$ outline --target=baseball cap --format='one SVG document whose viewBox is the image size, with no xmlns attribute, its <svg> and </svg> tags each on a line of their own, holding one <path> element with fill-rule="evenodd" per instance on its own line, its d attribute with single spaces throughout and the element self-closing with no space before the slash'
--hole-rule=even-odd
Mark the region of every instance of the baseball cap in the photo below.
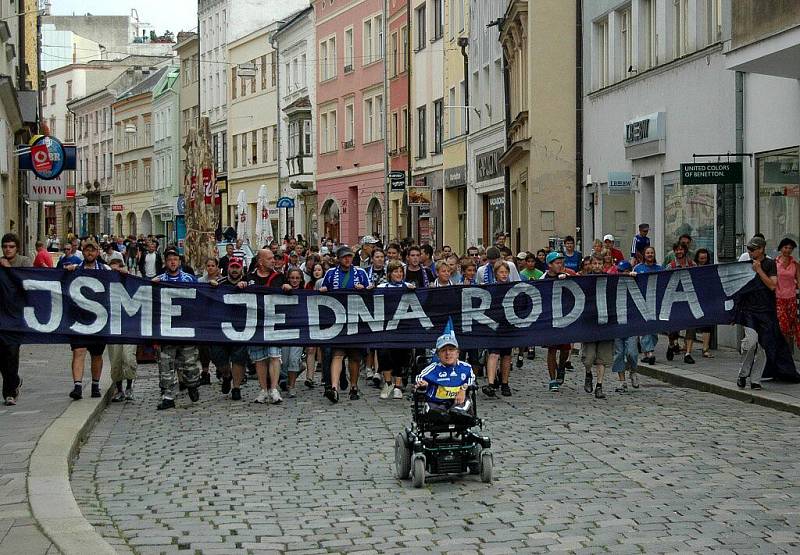
<svg viewBox="0 0 800 555">
<path fill-rule="evenodd" d="M 486 253 L 487 259 L 491 260 L 495 260 L 499 258 L 500 258 L 501 254 L 499 249 L 496 247 L 492 246 L 487 249 Z"/>
<path fill-rule="evenodd" d="M 647 229 L 649 230 L 650 226 L 648 223 L 640 223 L 638 227 L 640 230 Z"/>
<path fill-rule="evenodd" d="M 180 256 L 179 252 L 175 249 L 173 248 L 169 248 L 164 251 L 163 259 L 164 258 L 165 259 L 169 256 L 175 256 L 180 257 Z"/>
<path fill-rule="evenodd" d="M 447 333 L 440 336 L 437 340 L 435 349 L 437 352 L 444 347 L 449 345 L 454 347 L 459 348 L 458 343 L 454 334 Z"/>
<path fill-rule="evenodd" d="M 611 234 L 606 234 L 603 239 L 603 241 L 609 241 L 614 242 L 615 240 L 614 236 Z"/>
<path fill-rule="evenodd" d="M 228 266 L 229 268 L 234 266 L 243 267 L 243 263 L 242 259 L 237 257 L 234 257 L 229 260 Z"/>
<path fill-rule="evenodd" d="M 87 238 L 84 242 L 83 248 L 90 248 L 99 249 L 99 246 L 97 242 L 94 238 Z"/>
<path fill-rule="evenodd" d="M 760 248 L 766 247 L 766 242 L 764 238 L 757 236 L 753 236 L 748 242 L 746 246 L 748 250 L 754 250 Z"/>
<path fill-rule="evenodd" d="M 365 235 L 362 239 L 362 243 L 365 244 L 374 244 L 378 243 L 378 239 L 373 236 L 369 235 Z"/>
<path fill-rule="evenodd" d="M 326 255 L 330 254 L 330 252 L 327 246 L 322 246 L 319 251 L 320 254 L 322 255 Z"/>
<path fill-rule="evenodd" d="M 557 259 L 563 259 L 564 257 L 563 253 L 557 252 L 551 252 L 547 255 L 546 259 L 546 263 L 550 264 L 551 263 Z"/>
<path fill-rule="evenodd" d="M 352 249 L 347 245 L 342 245 L 337 249 L 336 254 L 337 258 L 341 258 L 345 256 L 354 256 L 354 253 Z"/>
<path fill-rule="evenodd" d="M 527 259 L 528 255 L 528 253 L 524 251 L 520 251 L 516 256 L 516 258 L 520 260 L 524 260 Z"/>
<path fill-rule="evenodd" d="M 621 260 L 617 265 L 617 270 L 621 272 L 629 271 L 633 268 L 630 262 L 626 260 Z"/>
</svg>

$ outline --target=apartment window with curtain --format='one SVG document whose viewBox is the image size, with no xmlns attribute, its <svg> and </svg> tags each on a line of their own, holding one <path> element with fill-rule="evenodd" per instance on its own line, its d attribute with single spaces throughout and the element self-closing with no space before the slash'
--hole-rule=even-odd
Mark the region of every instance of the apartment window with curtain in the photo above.
<svg viewBox="0 0 800 555">
<path fill-rule="evenodd" d="M 312 155 L 312 123 L 310 119 L 306 119 L 308 120 L 303 120 L 303 154 L 308 155 Z"/>
<path fill-rule="evenodd" d="M 393 77 L 398 74 L 398 56 L 399 52 L 398 47 L 398 35 L 396 32 L 391 35 L 390 51 L 391 61 L 390 65 L 391 69 L 390 76 Z"/>
<path fill-rule="evenodd" d="M 298 156 L 299 152 L 299 121 L 292 121 L 289 125 L 289 153 L 290 157 Z"/>
<path fill-rule="evenodd" d="M 619 12 L 619 19 L 620 39 L 619 44 L 621 53 L 620 57 L 619 74 L 620 79 L 625 79 L 630 75 L 629 70 L 631 67 L 632 62 L 633 42 L 631 22 L 631 9 L 630 6 Z"/>
<path fill-rule="evenodd" d="M 319 127 L 321 135 L 320 140 L 320 152 L 324 153 L 328 152 L 328 118 L 327 114 L 320 114 L 320 127 Z"/>
<path fill-rule="evenodd" d="M 408 109 L 405 107 L 401 109 L 399 140 L 400 142 L 400 151 L 403 152 L 407 150 L 407 127 L 410 123 L 408 119 Z"/>
<path fill-rule="evenodd" d="M 426 132 L 427 132 L 426 125 L 426 106 L 420 106 L 417 110 L 417 121 L 418 139 L 417 158 L 421 159 L 427 157 Z"/>
<path fill-rule="evenodd" d="M 352 100 L 345 105 L 345 141 L 344 148 L 352 148 L 354 145 L 354 105 Z"/>
<path fill-rule="evenodd" d="M 443 0 L 433 0 L 433 28 L 434 34 L 433 39 L 434 41 L 442 38 L 444 29 L 443 18 Z"/>
<path fill-rule="evenodd" d="M 240 135 L 241 139 L 241 147 L 242 163 L 242 167 L 246 167 L 248 165 L 247 162 L 248 157 L 247 154 L 247 139 L 248 133 L 244 133 Z"/>
<path fill-rule="evenodd" d="M 680 58 L 688 53 L 688 0 L 673 0 L 673 58 Z"/>
<path fill-rule="evenodd" d="M 265 90 L 267 87 L 267 59 L 266 55 L 262 55 L 260 59 L 260 64 L 261 68 L 260 77 L 261 77 L 260 82 L 261 90 Z"/>
<path fill-rule="evenodd" d="M 251 135 L 251 161 L 252 165 L 258 165 L 258 149 L 257 132 L 252 130 Z"/>
<path fill-rule="evenodd" d="M 237 69 L 234 65 L 231 69 L 231 73 L 232 95 L 232 99 L 236 100 L 237 96 Z"/>
<path fill-rule="evenodd" d="M 363 22 L 362 47 L 362 65 L 368 65 L 374 61 L 373 38 L 373 22 L 371 18 Z"/>
<path fill-rule="evenodd" d="M 374 111 L 374 98 L 368 98 L 364 100 L 364 121 L 363 125 L 364 129 L 364 143 L 370 143 L 375 139 L 373 132 L 374 128 L 374 120 L 375 116 Z"/>
<path fill-rule="evenodd" d="M 595 52 L 597 57 L 596 61 L 597 65 L 597 88 L 603 88 L 609 84 L 609 38 L 608 21 L 604 20 L 599 22 L 595 23 L 595 34 L 597 47 Z"/>
<path fill-rule="evenodd" d="M 398 119 L 399 117 L 397 112 L 393 112 L 392 115 L 390 134 L 390 152 L 396 153 L 398 149 L 399 145 L 398 137 L 399 129 L 399 123 Z"/>
<path fill-rule="evenodd" d="M 354 43 L 353 42 L 353 27 L 344 30 L 344 54 L 345 58 L 344 63 L 344 72 L 347 73 L 351 72 L 353 69 Z"/>
<path fill-rule="evenodd" d="M 718 42 L 722 40 L 722 0 L 706 0 L 707 39 L 705 44 L 709 45 Z"/>
<path fill-rule="evenodd" d="M 401 43 L 400 54 L 400 71 L 405 72 L 408 66 L 409 46 L 409 41 L 408 26 L 403 26 L 400 30 Z"/>
<path fill-rule="evenodd" d="M 301 59 L 300 77 L 301 85 L 304 89 L 307 85 L 306 79 L 307 71 L 307 58 L 306 54 L 302 54 Z"/>
<path fill-rule="evenodd" d="M 375 17 L 373 25 L 375 31 L 374 32 L 376 39 L 377 43 L 374 47 L 374 51 L 377 53 L 378 59 L 384 59 L 384 39 L 383 18 L 382 14 Z"/>
<path fill-rule="evenodd" d="M 383 94 L 375 96 L 375 104 L 377 120 L 376 123 L 377 129 L 376 136 L 376 140 L 384 140 L 384 121 L 385 117 L 384 108 L 384 103 Z"/>
<path fill-rule="evenodd" d="M 234 144 L 232 160 L 232 167 L 237 169 L 238 165 L 238 151 L 236 147 L 235 146 L 237 143 L 237 135 L 233 135 L 233 144 Z"/>
<path fill-rule="evenodd" d="M 443 105 L 444 107 L 443 99 L 434 101 L 434 140 L 433 153 L 438 154 L 442 152 L 443 124 Z"/>
<path fill-rule="evenodd" d="M 269 142 L 268 133 L 268 129 L 268 127 L 261 128 L 261 133 L 262 163 L 266 163 L 268 159 L 268 152 Z"/>
<path fill-rule="evenodd" d="M 426 47 L 427 39 L 426 33 L 427 17 L 425 4 L 416 9 L 415 15 L 417 31 L 416 38 L 416 50 L 422 50 Z"/>
</svg>

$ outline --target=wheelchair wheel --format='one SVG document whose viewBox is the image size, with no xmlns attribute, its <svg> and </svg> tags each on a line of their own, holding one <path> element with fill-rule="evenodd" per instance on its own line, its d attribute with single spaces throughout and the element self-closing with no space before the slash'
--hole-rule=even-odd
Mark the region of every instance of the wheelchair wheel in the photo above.
<svg viewBox="0 0 800 555">
<path fill-rule="evenodd" d="M 474 475 L 480 474 L 481 468 L 480 462 L 481 460 L 482 446 L 477 443 L 473 449 L 474 461 L 469 464 L 469 474 Z"/>
<path fill-rule="evenodd" d="M 489 449 L 481 451 L 480 458 L 480 474 L 482 482 L 487 483 L 491 483 L 493 478 L 493 452 Z"/>
<path fill-rule="evenodd" d="M 412 485 L 416 488 L 422 488 L 425 484 L 425 473 L 426 461 L 424 455 L 418 455 L 413 458 L 412 463 L 413 468 L 412 471 Z"/>
<path fill-rule="evenodd" d="M 397 478 L 402 479 L 408 479 L 411 469 L 411 453 L 405 440 L 404 434 L 398 433 L 395 440 L 395 467 Z"/>
</svg>

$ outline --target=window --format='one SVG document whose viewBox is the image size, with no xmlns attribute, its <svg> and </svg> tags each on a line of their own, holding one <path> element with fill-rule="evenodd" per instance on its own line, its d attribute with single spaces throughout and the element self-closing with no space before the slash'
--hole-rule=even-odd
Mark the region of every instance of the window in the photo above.
<svg viewBox="0 0 800 555">
<path fill-rule="evenodd" d="M 52 116 L 49 121 L 50 132 L 54 135 L 57 133 L 56 128 L 56 120 L 54 116 Z"/>
<path fill-rule="evenodd" d="M 138 174 L 138 162 L 131 163 L 131 191 L 139 191 Z"/>
<path fill-rule="evenodd" d="M 400 64 L 400 71 L 404 72 L 408 66 L 409 47 L 409 43 L 408 26 L 403 26 L 400 31 L 401 37 Z"/>
<path fill-rule="evenodd" d="M 353 28 L 351 27 L 346 29 L 344 33 L 344 50 L 345 48 L 344 57 L 344 72 L 347 73 L 351 72 L 353 69 L 353 50 L 354 46 L 353 41 Z"/>
<path fill-rule="evenodd" d="M 377 61 L 383 58 L 383 22 L 382 15 L 377 15 L 363 21 L 362 47 L 363 65 L 367 65 Z"/>
<path fill-rule="evenodd" d="M 384 59 L 384 39 L 383 18 L 382 14 L 375 17 L 375 26 L 377 30 L 376 34 L 377 38 L 377 45 L 375 46 L 375 50 L 378 54 L 378 59 Z"/>
<path fill-rule="evenodd" d="M 287 78 L 285 81 L 286 81 L 286 89 L 287 93 L 292 91 L 293 89 L 293 85 L 290 79 Z M 285 74 L 286 76 L 290 75 L 290 64 L 286 62 L 285 67 Z"/>
<path fill-rule="evenodd" d="M 372 30 L 372 20 L 370 19 L 363 23 L 363 32 L 362 39 L 363 43 L 362 48 L 363 60 L 363 64 L 366 65 L 372 62 L 374 58 Z"/>
<path fill-rule="evenodd" d="M 291 77 L 293 85 L 295 89 L 299 88 L 298 75 L 298 65 L 297 58 L 292 59 L 292 70 Z"/>
<path fill-rule="evenodd" d="M 364 99 L 364 143 L 368 143 L 375 140 L 373 135 L 374 123 L 374 102 L 373 98 Z"/>
<path fill-rule="evenodd" d="M 270 54 L 271 83 L 271 87 L 276 87 L 277 83 L 277 63 L 278 65 L 277 56 L 277 52 L 273 51 Z"/>
<path fill-rule="evenodd" d="M 240 134 L 241 140 L 241 155 L 242 167 L 247 167 L 247 133 Z"/>
<path fill-rule="evenodd" d="M 299 155 L 299 121 L 293 121 L 289 123 L 289 153 L 290 157 L 294 157 Z"/>
<path fill-rule="evenodd" d="M 629 7 L 619 12 L 620 44 L 620 63 L 618 73 L 620 79 L 625 79 L 630 75 L 629 70 L 631 68 L 632 60 L 633 41 L 631 23 L 631 8 Z"/>
<path fill-rule="evenodd" d="M 47 105 L 47 88 L 45 87 L 43 87 L 41 93 L 42 100 L 41 101 L 42 105 Z"/>
<path fill-rule="evenodd" d="M 800 153 L 795 149 L 761 155 L 756 158 L 756 171 L 758 210 L 757 231 L 763 233 L 767 242 L 766 253 L 771 256 L 775 255 L 778 242 L 785 237 L 796 237 L 800 226 Z"/>
<path fill-rule="evenodd" d="M 443 25 L 443 4 L 442 0 L 433 0 L 433 27 L 434 35 L 433 39 L 434 41 L 442 38 L 444 26 Z"/>
<path fill-rule="evenodd" d="M 607 19 L 595 24 L 595 35 L 597 46 L 596 50 L 597 60 L 597 74 L 596 81 L 598 89 L 607 86 L 609 83 L 609 45 L 608 24 Z"/>
<path fill-rule="evenodd" d="M 238 167 L 238 151 L 235 145 L 237 144 L 237 135 L 232 136 L 234 140 L 233 144 L 234 144 L 233 150 L 232 165 L 233 169 Z"/>
<path fill-rule="evenodd" d="M 377 127 L 376 138 L 378 140 L 384 140 L 384 120 L 385 116 L 384 111 L 384 104 L 383 95 L 377 95 L 375 98 L 376 120 Z"/>
<path fill-rule="evenodd" d="M 262 163 L 266 163 L 268 159 L 268 149 L 269 145 L 268 134 L 268 129 L 269 128 L 265 127 L 260 129 L 261 135 Z"/>
<path fill-rule="evenodd" d="M 722 40 L 722 0 L 707 0 L 706 9 L 707 31 L 706 44 L 709 45 Z"/>
<path fill-rule="evenodd" d="M 54 105 L 56 101 L 56 85 L 54 84 L 50 86 L 50 105 Z"/>
<path fill-rule="evenodd" d="M 405 152 L 407 149 L 407 144 L 408 124 L 410 123 L 408 119 L 408 111 L 407 107 L 403 107 L 401 111 L 399 141 L 400 139 L 400 152 Z"/>
<path fill-rule="evenodd" d="M 301 64 L 300 71 L 301 85 L 304 89 L 307 85 L 307 57 L 305 53 L 301 57 Z"/>
<path fill-rule="evenodd" d="M 72 81 L 69 79 L 66 83 L 67 88 L 66 99 L 68 101 L 72 99 Z"/>
<path fill-rule="evenodd" d="M 336 77 L 336 53 L 335 36 L 333 36 L 320 43 L 320 55 L 319 59 L 320 67 L 320 80 L 323 81 Z"/>
<path fill-rule="evenodd" d="M 453 138 L 458 134 L 456 129 L 457 123 L 456 124 L 459 110 L 455 108 L 457 101 L 456 95 L 456 91 L 455 87 L 451 87 L 449 93 L 449 106 L 448 110 L 449 116 L 449 138 Z"/>
<path fill-rule="evenodd" d="M 332 152 L 337 150 L 338 133 L 337 132 L 337 111 L 333 109 L 321 114 L 320 119 L 321 145 L 320 146 L 320 152 L 323 153 Z"/>
<path fill-rule="evenodd" d="M 277 161 L 278 155 L 278 130 L 277 126 L 272 126 L 272 160 L 273 162 Z"/>
<path fill-rule="evenodd" d="M 144 160 L 144 185 L 143 189 L 146 190 L 151 186 L 151 177 L 152 172 L 151 167 L 151 162 L 148 160 Z"/>
<path fill-rule="evenodd" d="M 256 79 L 254 74 L 253 77 L 249 79 L 250 83 L 250 92 L 255 94 L 256 90 Z M 255 59 L 250 62 L 255 72 L 255 68 L 257 68 L 256 60 Z"/>
<path fill-rule="evenodd" d="M 427 157 L 426 134 L 426 106 L 422 106 L 417 108 L 417 121 L 418 139 L 417 158 L 421 159 Z"/>
<path fill-rule="evenodd" d="M 442 152 L 443 121 L 443 99 L 434 101 L 434 142 L 433 153 L 437 154 Z"/>
<path fill-rule="evenodd" d="M 396 32 L 391 34 L 391 50 L 390 54 L 391 58 L 391 71 L 390 76 L 396 76 L 398 73 L 398 56 L 399 52 L 398 45 L 398 35 Z"/>
<path fill-rule="evenodd" d="M 231 68 L 232 97 L 232 99 L 236 99 L 237 97 L 237 69 L 235 66 Z"/>
<path fill-rule="evenodd" d="M 643 35 L 644 57 L 641 69 L 648 69 L 654 67 L 658 64 L 657 53 L 657 36 L 655 0 L 642 0 L 642 17 L 640 27 L 643 31 Z"/>
<path fill-rule="evenodd" d="M 328 114 L 320 114 L 320 131 L 321 135 L 320 140 L 320 152 L 323 153 L 327 152 L 328 146 Z"/>
<path fill-rule="evenodd" d="M 688 53 L 688 0 L 673 0 L 673 57 L 676 58 L 682 57 Z"/>
<path fill-rule="evenodd" d="M 261 71 L 260 73 L 261 77 L 261 90 L 265 90 L 267 87 L 267 60 L 266 55 L 262 55 L 260 59 Z"/>
<path fill-rule="evenodd" d="M 463 4 L 463 0 L 456 0 L 457 11 L 458 13 L 459 30 L 463 32 L 465 28 L 465 12 Z"/>
<path fill-rule="evenodd" d="M 398 135 L 399 129 L 399 117 L 397 112 L 393 112 L 392 117 L 390 123 L 390 153 L 396 153 L 399 147 Z"/>
<path fill-rule="evenodd" d="M 415 16 L 416 14 L 415 22 L 417 27 L 416 44 L 416 50 L 422 50 L 425 48 L 427 40 L 426 35 L 426 27 L 427 19 L 425 6 L 424 4 L 416 10 Z"/>
<path fill-rule="evenodd" d="M 310 119 L 303 121 L 304 138 L 303 150 L 303 154 L 308 155 L 312 155 L 312 123 Z"/>
<path fill-rule="evenodd" d="M 354 106 L 351 100 L 345 106 L 345 139 L 344 148 L 352 148 L 354 145 Z M 369 142 L 366 136 L 366 125 L 365 128 L 365 142 Z"/>
<path fill-rule="evenodd" d="M 252 165 L 258 165 L 258 147 L 257 132 L 252 130 L 251 135 L 251 159 Z"/>
</svg>

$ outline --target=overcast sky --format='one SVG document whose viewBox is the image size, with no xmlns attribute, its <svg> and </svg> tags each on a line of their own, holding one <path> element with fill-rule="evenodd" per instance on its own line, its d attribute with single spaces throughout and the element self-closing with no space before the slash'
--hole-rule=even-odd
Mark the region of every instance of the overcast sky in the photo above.
<svg viewBox="0 0 800 555">
<path fill-rule="evenodd" d="M 88 12 L 94 15 L 130 15 L 132 7 L 138 11 L 140 21 L 149 24 L 160 34 L 168 29 L 174 33 L 182 30 L 186 31 L 195 29 L 197 25 L 197 0 L 51 0 L 51 14 L 56 15 L 81 15 Z"/>
</svg>

